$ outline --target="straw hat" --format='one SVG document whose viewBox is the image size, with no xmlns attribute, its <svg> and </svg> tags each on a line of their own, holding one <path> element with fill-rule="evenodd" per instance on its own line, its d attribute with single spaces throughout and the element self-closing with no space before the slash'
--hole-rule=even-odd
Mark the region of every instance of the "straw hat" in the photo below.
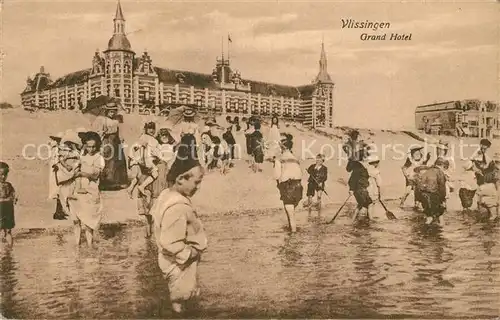
<svg viewBox="0 0 500 320">
<path fill-rule="evenodd" d="M 104 109 L 109 110 L 118 110 L 118 104 L 116 102 L 112 101 L 110 102 L 109 102 L 103 106 Z"/>
<path fill-rule="evenodd" d="M 416 152 L 417 151 L 419 151 L 425 148 L 421 146 L 413 146 L 409 149 L 409 153 L 412 154 Z"/>
<path fill-rule="evenodd" d="M 186 117 L 194 117 L 196 114 L 195 110 L 191 108 L 185 108 L 187 109 L 183 111 L 183 116 Z"/>
<path fill-rule="evenodd" d="M 365 161 L 370 164 L 380 162 L 380 158 L 376 155 L 374 154 L 369 156 L 368 156 Z"/>
<path fill-rule="evenodd" d="M 449 149 L 449 143 L 443 140 L 439 140 L 437 144 L 437 148 L 447 150 Z"/>
<path fill-rule="evenodd" d="M 67 130 L 63 135 L 60 142 L 62 144 L 67 143 L 71 143 L 75 144 L 80 147 L 82 146 L 82 142 L 80 137 L 78 133 L 75 131 L 71 130 Z"/>
</svg>

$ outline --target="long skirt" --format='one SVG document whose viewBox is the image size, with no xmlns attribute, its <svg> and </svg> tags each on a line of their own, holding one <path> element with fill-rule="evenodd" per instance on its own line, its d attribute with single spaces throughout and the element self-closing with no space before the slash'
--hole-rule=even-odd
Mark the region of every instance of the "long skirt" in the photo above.
<svg viewBox="0 0 500 320">
<path fill-rule="evenodd" d="M 471 190 L 463 188 L 460 188 L 459 191 L 459 197 L 461 201 L 462 206 L 464 209 L 468 209 L 472 206 L 476 190 Z"/>
<path fill-rule="evenodd" d="M 369 205 L 373 203 L 373 202 L 367 189 L 365 188 L 360 188 L 354 191 L 354 196 L 356 200 L 358 208 L 359 209 L 364 208 L 368 208 Z"/>
<path fill-rule="evenodd" d="M 303 196 L 303 187 L 300 180 L 294 180 L 290 179 L 290 180 L 285 181 L 278 184 L 278 188 L 280 192 L 280 200 L 282 200 L 285 205 L 292 205 L 297 206 Z"/>
<path fill-rule="evenodd" d="M 73 221 L 77 221 L 93 230 L 97 230 L 102 219 L 102 204 L 100 194 L 95 192 L 90 192 L 86 194 L 76 194 L 77 200 L 72 200 L 74 199 L 69 200 L 70 214 Z"/>
<path fill-rule="evenodd" d="M 167 189 L 167 176 L 169 169 L 168 164 L 164 162 L 160 162 L 155 165 L 158 167 L 158 178 L 154 180 L 151 184 L 145 188 L 151 192 L 151 200 L 148 204 L 146 197 L 139 193 L 137 198 L 138 212 L 139 215 L 150 215 L 149 212 L 155 201 L 163 190 Z M 150 174 L 147 168 L 140 166 L 141 174 L 138 180 L 139 185 L 144 182 L 144 181 Z"/>
<path fill-rule="evenodd" d="M 105 160 L 105 167 L 102 172 L 100 179 L 100 183 L 99 188 L 102 190 L 118 190 L 126 188 L 128 184 L 128 180 L 126 160 L 119 135 L 119 132 L 111 134 L 105 135 L 102 142 L 103 146 L 102 154 Z"/>
<path fill-rule="evenodd" d="M 161 253 L 158 259 L 160 269 L 161 269 L 168 286 L 171 302 L 183 302 L 199 296 L 198 277 L 197 273 L 198 267 L 199 259 L 195 260 L 186 266 L 187 265 L 180 266 L 164 258 Z"/>
</svg>

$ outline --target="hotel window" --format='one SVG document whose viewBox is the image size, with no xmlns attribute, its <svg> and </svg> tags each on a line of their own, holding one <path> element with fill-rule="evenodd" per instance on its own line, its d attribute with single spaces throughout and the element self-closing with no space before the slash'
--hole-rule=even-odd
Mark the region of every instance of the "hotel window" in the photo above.
<svg viewBox="0 0 500 320">
<path fill-rule="evenodd" d="M 196 96 L 195 103 L 196 105 L 201 107 L 203 103 L 203 101 L 202 97 L 198 96 Z"/>
<path fill-rule="evenodd" d="M 121 67 L 119 62 L 117 60 L 114 64 L 114 73 L 120 73 L 121 71 Z"/>
</svg>

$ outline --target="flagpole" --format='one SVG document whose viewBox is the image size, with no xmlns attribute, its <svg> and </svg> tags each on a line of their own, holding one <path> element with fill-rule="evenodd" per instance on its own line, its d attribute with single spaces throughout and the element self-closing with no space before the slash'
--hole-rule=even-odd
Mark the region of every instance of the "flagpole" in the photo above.
<svg viewBox="0 0 500 320">
<path fill-rule="evenodd" d="M 227 39 L 228 43 L 227 47 L 228 53 L 228 63 L 230 59 L 230 36 L 228 33 L 228 37 Z"/>
<path fill-rule="evenodd" d="M 222 58 L 222 62 L 224 62 L 224 53 L 223 44 L 224 40 L 223 42 L 224 37 L 222 35 L 221 40 L 221 46 Z"/>
</svg>

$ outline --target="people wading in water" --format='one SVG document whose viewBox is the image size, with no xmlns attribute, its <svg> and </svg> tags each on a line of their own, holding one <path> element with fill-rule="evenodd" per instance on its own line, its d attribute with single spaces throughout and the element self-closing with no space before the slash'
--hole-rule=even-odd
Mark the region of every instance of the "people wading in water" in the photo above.
<svg viewBox="0 0 500 320">
<path fill-rule="evenodd" d="M 406 201 L 408 196 L 414 191 L 414 208 L 418 210 L 419 204 L 419 196 L 418 191 L 415 191 L 416 183 L 416 179 L 418 174 L 423 168 L 427 166 L 430 158 L 430 153 L 427 153 L 426 157 L 424 157 L 422 151 L 425 147 L 418 146 L 414 146 L 409 149 L 409 154 L 403 166 L 402 167 L 402 171 L 405 178 L 405 182 L 406 188 L 405 193 L 401 199 L 400 207 L 404 207 Z"/>
<path fill-rule="evenodd" d="M 299 161 L 292 152 L 293 142 L 293 136 L 289 134 L 282 134 L 280 143 L 281 151 L 281 155 L 275 159 L 274 166 L 274 176 L 277 181 L 277 186 L 280 193 L 280 198 L 283 202 L 285 211 L 286 212 L 290 230 L 293 233 L 297 231 L 295 215 L 295 209 L 302 198 L 303 194 L 303 188 L 301 183 L 302 173 Z"/>
</svg>

